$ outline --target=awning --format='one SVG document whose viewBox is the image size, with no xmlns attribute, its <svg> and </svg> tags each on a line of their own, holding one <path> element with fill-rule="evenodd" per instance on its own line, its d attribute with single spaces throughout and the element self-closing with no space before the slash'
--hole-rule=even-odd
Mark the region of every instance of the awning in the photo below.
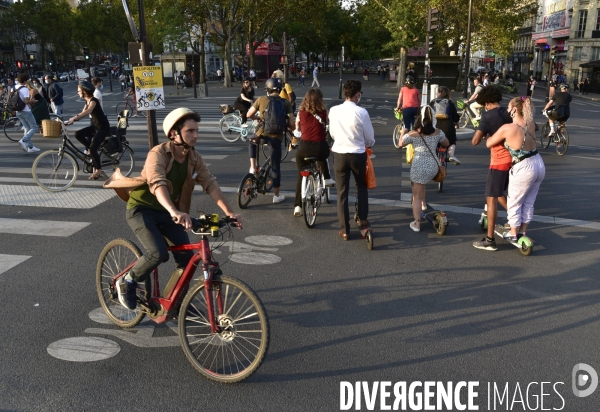
<svg viewBox="0 0 600 412">
<path fill-rule="evenodd" d="M 543 44 L 547 44 L 547 39 L 545 38 L 540 38 L 542 39 L 537 39 L 535 42 L 536 45 Z"/>
<path fill-rule="evenodd" d="M 495 58 L 491 57 L 493 58 L 483 58 L 483 62 L 485 63 L 490 62 L 495 62 Z"/>
<path fill-rule="evenodd" d="M 585 68 L 600 68 L 600 60 L 595 60 L 597 61 L 591 61 L 586 63 L 580 64 L 580 67 Z"/>
</svg>

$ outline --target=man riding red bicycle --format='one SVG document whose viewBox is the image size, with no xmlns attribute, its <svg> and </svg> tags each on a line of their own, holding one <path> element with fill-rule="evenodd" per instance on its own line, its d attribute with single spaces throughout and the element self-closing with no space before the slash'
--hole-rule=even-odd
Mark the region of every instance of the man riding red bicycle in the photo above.
<svg viewBox="0 0 600 412">
<path fill-rule="evenodd" d="M 154 147 L 148 154 L 142 173 L 142 179 L 137 179 L 138 185 L 127 195 L 127 221 L 146 251 L 128 273 L 117 281 L 117 290 L 120 303 L 127 308 L 132 310 L 136 308 L 136 293 L 137 283 L 144 282 L 148 275 L 161 263 L 168 260 L 167 242 L 170 246 L 190 243 L 187 232 L 193 227 L 189 214 L 192 193 L 197 182 L 223 211 L 226 215 L 236 220 L 241 228 L 241 217 L 233 212 L 218 184 L 215 177 L 210 174 L 201 156 L 194 148 L 198 137 L 198 125 L 201 117 L 195 112 L 186 108 L 179 108 L 168 114 L 163 123 L 163 129 L 169 141 Z M 192 250 L 173 253 L 177 269 L 184 269 L 193 254 Z M 117 189 L 108 182 L 105 186 Z"/>
</svg>

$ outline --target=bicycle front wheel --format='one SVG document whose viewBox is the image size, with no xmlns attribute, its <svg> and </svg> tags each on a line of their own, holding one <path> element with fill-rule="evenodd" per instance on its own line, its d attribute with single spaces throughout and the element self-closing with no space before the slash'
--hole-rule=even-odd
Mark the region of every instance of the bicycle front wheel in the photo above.
<svg viewBox="0 0 600 412">
<path fill-rule="evenodd" d="M 3 128 L 5 136 L 10 140 L 14 142 L 21 140 L 24 136 L 24 129 L 20 121 L 17 117 L 10 117 L 5 123 Z"/>
<path fill-rule="evenodd" d="M 550 144 L 551 140 L 552 140 L 550 136 L 549 137 L 550 127 L 549 122 L 546 122 L 542 127 L 540 133 L 540 143 L 542 148 L 546 149 Z"/>
<path fill-rule="evenodd" d="M 467 125 L 469 121 L 469 117 L 466 110 L 468 109 L 465 109 L 462 114 L 458 122 L 458 123 L 459 128 L 465 128 Z"/>
<path fill-rule="evenodd" d="M 246 209 L 252 199 L 255 195 L 257 190 L 257 180 L 255 174 L 247 173 L 244 177 L 238 189 L 238 206 L 242 209 Z"/>
<path fill-rule="evenodd" d="M 134 114 L 134 109 L 129 103 L 121 102 L 116 107 L 116 111 L 117 117 L 122 111 L 127 110 L 127 114 L 126 117 L 129 118 Z"/>
<path fill-rule="evenodd" d="M 238 128 L 241 127 L 241 121 L 239 117 L 233 114 L 225 114 L 219 123 L 220 132 L 224 140 L 229 142 L 233 142 L 237 141 L 240 137 L 241 133 L 230 128 L 234 127 Z"/>
<path fill-rule="evenodd" d="M 305 221 L 307 228 L 313 228 L 316 220 L 317 209 L 316 204 L 317 201 L 316 196 L 316 184 L 314 176 L 311 173 L 306 179 L 306 197 L 302 200 L 304 221 Z"/>
<path fill-rule="evenodd" d="M 241 381 L 249 377 L 259 368 L 265 357 L 269 347 L 270 331 L 268 317 L 261 301 L 251 288 L 239 280 L 225 276 L 213 279 L 212 290 L 207 292 L 203 282 L 196 283 L 187 294 L 181 306 L 179 314 L 179 335 L 184 353 L 196 370 L 209 379 L 223 383 L 233 383 Z M 214 317 L 218 330 L 215 334 L 211 331 L 208 302 L 212 303 Z"/>
<path fill-rule="evenodd" d="M 398 124 L 395 128 L 393 134 L 393 143 L 394 147 L 398 149 L 402 147 L 401 146 L 400 137 L 402 133 L 403 127 L 401 124 Z"/>
<path fill-rule="evenodd" d="M 569 136 L 566 128 L 559 128 L 556 132 L 556 136 L 558 140 L 555 144 L 555 146 L 557 154 L 563 156 L 567 152 L 569 145 Z"/>
<path fill-rule="evenodd" d="M 108 154 L 104 149 L 100 154 L 101 168 L 104 173 L 109 177 L 113 174 L 116 168 L 120 168 L 121 173 L 125 176 L 130 176 L 135 166 L 135 162 L 133 152 L 129 146 L 123 145 L 123 151 L 112 154 Z"/>
<path fill-rule="evenodd" d="M 49 191 L 56 192 L 66 190 L 74 184 L 77 178 L 78 168 L 77 162 L 69 153 L 63 152 L 61 156 L 58 150 L 50 150 L 40 154 L 35 160 L 32 166 L 32 173 L 34 181 L 42 188 Z"/>
<path fill-rule="evenodd" d="M 97 265 L 96 272 L 96 288 L 100 303 L 105 313 L 111 322 L 123 328 L 130 328 L 139 324 L 145 315 L 140 306 L 133 310 L 128 309 L 119 302 L 115 283 L 119 275 L 124 276 L 123 272 L 136 261 L 142 254 L 138 247 L 130 241 L 123 239 L 115 239 L 108 243 L 101 252 Z M 145 297 L 146 291 L 146 284 L 139 283 L 137 292 L 139 296 Z"/>
</svg>

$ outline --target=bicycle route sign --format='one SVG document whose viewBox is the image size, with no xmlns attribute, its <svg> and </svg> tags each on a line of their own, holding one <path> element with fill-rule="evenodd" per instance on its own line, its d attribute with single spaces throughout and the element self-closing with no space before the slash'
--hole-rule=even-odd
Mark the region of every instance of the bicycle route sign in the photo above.
<svg viewBox="0 0 600 412">
<path fill-rule="evenodd" d="M 162 67 L 158 66 L 139 66 L 133 68 L 133 72 L 135 91 L 138 110 L 147 110 L 165 109 Z"/>
</svg>

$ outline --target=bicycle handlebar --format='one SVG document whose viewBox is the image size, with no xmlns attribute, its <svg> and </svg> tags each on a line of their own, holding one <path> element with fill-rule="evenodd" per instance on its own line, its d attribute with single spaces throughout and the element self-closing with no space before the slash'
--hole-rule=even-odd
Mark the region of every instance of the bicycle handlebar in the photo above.
<svg viewBox="0 0 600 412">
<path fill-rule="evenodd" d="M 242 225 L 234 218 L 227 216 L 220 217 L 218 214 L 214 214 L 208 215 L 204 214 L 195 219 L 191 217 L 192 227 L 192 232 L 197 233 L 198 232 L 205 233 L 210 232 L 212 236 L 218 236 L 220 228 L 227 226 L 236 227 L 241 229 Z M 174 222 L 177 219 L 173 218 Z"/>
</svg>

